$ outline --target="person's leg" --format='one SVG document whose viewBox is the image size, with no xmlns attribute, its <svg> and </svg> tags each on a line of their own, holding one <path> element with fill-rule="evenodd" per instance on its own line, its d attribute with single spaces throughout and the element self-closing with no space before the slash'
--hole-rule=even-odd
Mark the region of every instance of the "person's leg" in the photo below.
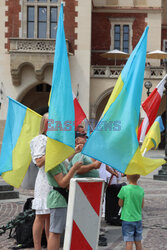
<svg viewBox="0 0 167 250">
<path fill-rule="evenodd" d="M 135 236 L 134 239 L 136 247 L 136 250 L 142 250 L 142 246 L 141 242 L 142 238 L 142 221 L 137 221 L 136 224 Z"/>
<path fill-rule="evenodd" d="M 34 246 L 35 250 L 41 250 L 41 238 L 44 226 L 45 218 L 45 216 L 43 215 L 39 215 L 37 214 L 34 221 L 33 226 L 33 236 Z"/>
<path fill-rule="evenodd" d="M 133 249 L 134 237 L 134 223 L 132 222 L 122 221 L 122 229 L 123 239 L 126 243 L 126 250 L 131 250 Z"/>
<path fill-rule="evenodd" d="M 132 250 L 133 248 L 133 242 L 131 241 L 128 242 L 127 240 L 126 245 L 126 250 Z"/>
<path fill-rule="evenodd" d="M 46 214 L 45 217 L 45 232 L 47 241 L 47 243 L 49 238 L 49 234 L 50 220 L 50 214 Z"/>
<path fill-rule="evenodd" d="M 137 250 L 142 250 L 142 246 L 141 241 L 135 241 L 136 249 Z"/>
<path fill-rule="evenodd" d="M 60 246 L 60 234 L 58 234 L 50 232 L 49 234 L 48 247 L 47 249 L 50 250 L 59 250 Z"/>
<path fill-rule="evenodd" d="M 58 250 L 60 247 L 60 237 L 63 232 L 65 228 L 66 218 L 67 209 L 66 207 L 64 208 L 60 208 L 50 209 L 50 222 L 49 237 L 48 246 L 48 250 Z"/>
</svg>

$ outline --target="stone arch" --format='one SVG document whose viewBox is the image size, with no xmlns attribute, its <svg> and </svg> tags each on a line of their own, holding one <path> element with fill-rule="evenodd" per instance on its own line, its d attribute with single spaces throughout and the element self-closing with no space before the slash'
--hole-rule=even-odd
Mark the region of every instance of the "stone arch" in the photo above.
<svg viewBox="0 0 167 250">
<path fill-rule="evenodd" d="M 21 75 L 24 67 L 25 68 L 27 66 L 32 68 L 33 71 L 37 80 L 39 81 L 43 81 L 44 77 L 44 73 L 47 68 L 49 67 L 53 68 L 53 63 L 49 62 L 44 64 L 40 67 L 38 67 L 34 65 L 30 62 L 24 62 L 20 64 L 19 65 L 16 69 L 11 70 L 11 72 L 13 83 L 16 87 L 17 86 L 21 85 Z"/>
<path fill-rule="evenodd" d="M 41 68 L 41 72 L 44 72 L 47 67 L 52 67 L 53 69 L 53 63 L 49 62 L 51 63 L 45 63 Z"/>
<path fill-rule="evenodd" d="M 25 62 L 21 64 L 20 64 L 18 68 L 18 70 L 20 73 L 25 66 L 30 66 L 34 71 L 35 69 L 35 68 L 33 64 L 29 62 Z"/>
<path fill-rule="evenodd" d="M 33 84 L 27 88 L 21 93 L 17 99 L 20 102 L 31 109 L 41 114 L 41 115 L 46 112 L 47 112 L 48 108 L 48 103 L 51 86 L 47 83 L 39 83 L 39 82 Z"/>
<path fill-rule="evenodd" d="M 94 108 L 94 117 L 96 121 L 97 122 L 101 116 L 102 113 L 105 107 L 105 105 L 106 105 L 111 93 L 112 93 L 114 87 L 112 87 L 106 90 L 102 93 L 100 94 L 95 103 Z"/>
<path fill-rule="evenodd" d="M 11 74 L 13 83 L 16 87 L 17 86 L 21 85 L 21 77 L 22 69 L 27 66 L 30 66 L 33 70 L 35 73 L 35 68 L 33 64 L 29 62 L 25 62 L 20 64 L 19 65 L 19 66 L 14 69 L 11 70 Z"/>
</svg>

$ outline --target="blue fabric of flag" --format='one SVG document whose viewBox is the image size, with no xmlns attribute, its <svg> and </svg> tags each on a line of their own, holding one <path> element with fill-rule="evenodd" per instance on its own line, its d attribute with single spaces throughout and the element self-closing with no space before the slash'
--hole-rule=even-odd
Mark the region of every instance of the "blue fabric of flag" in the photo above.
<svg viewBox="0 0 167 250">
<path fill-rule="evenodd" d="M 144 76 L 146 53 L 147 44 L 147 40 L 148 26 L 144 32 L 139 42 L 133 51 L 126 64 L 118 80 L 120 83 L 120 92 L 118 84 L 118 90 L 119 94 L 113 103 L 109 107 L 109 108 L 100 121 L 84 147 L 82 153 L 94 158 L 109 165 L 113 167 L 119 171 L 124 173 L 129 163 L 133 157 L 139 146 L 137 138 L 136 131 L 138 124 L 143 83 Z"/>
<path fill-rule="evenodd" d="M 22 128 L 26 113 L 26 107 L 20 104 L 21 105 L 15 105 L 15 101 L 13 99 L 9 98 L 8 110 L 6 123 L 3 137 L 3 141 L 1 150 L 0 161 L 0 175 L 2 175 L 2 173 L 12 170 L 12 154 L 13 150 L 16 145 L 18 139 Z M 12 122 L 17 119 L 17 123 Z"/>
<path fill-rule="evenodd" d="M 160 132 L 164 131 L 165 130 L 161 116 L 158 116 L 155 121 L 159 122 Z"/>
<path fill-rule="evenodd" d="M 49 113 L 49 128 L 47 134 L 49 138 L 56 140 L 74 148 L 75 146 L 75 129 L 74 125 L 75 117 L 73 100 L 71 82 L 70 70 L 67 51 L 63 21 L 63 5 L 61 4 L 57 33 L 56 38 L 55 54 L 53 71 L 52 88 L 50 100 Z"/>
</svg>

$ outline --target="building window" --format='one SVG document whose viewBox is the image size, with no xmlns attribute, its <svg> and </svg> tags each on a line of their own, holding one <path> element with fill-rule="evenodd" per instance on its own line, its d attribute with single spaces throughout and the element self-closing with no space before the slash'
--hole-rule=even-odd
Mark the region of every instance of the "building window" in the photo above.
<svg viewBox="0 0 167 250">
<path fill-rule="evenodd" d="M 122 25 L 124 26 L 118 25 L 114 25 L 114 49 L 122 50 L 124 52 L 129 53 L 129 25 Z M 121 29 L 122 27 L 122 31 L 121 33 Z"/>
<path fill-rule="evenodd" d="M 110 19 L 111 25 L 111 43 L 110 50 L 117 49 L 127 53 L 131 53 L 132 49 L 132 35 L 133 31 L 132 30 L 132 26 L 134 19 L 135 18 L 131 18 L 127 19 L 125 18 L 123 19 L 112 18 Z"/>
<path fill-rule="evenodd" d="M 51 7 L 50 12 L 50 38 L 55 38 L 56 36 L 56 31 L 57 23 L 58 15 L 57 8 L 53 7 Z"/>
<path fill-rule="evenodd" d="M 30 38 L 34 38 L 34 7 L 28 7 L 27 10 L 27 37 Z"/>
<path fill-rule="evenodd" d="M 163 41 L 163 51 L 167 53 L 167 40 L 165 38 Z M 163 61 L 165 66 L 167 63 L 167 59 L 164 59 Z"/>
<path fill-rule="evenodd" d="M 120 34 L 121 36 L 120 31 L 120 25 L 115 25 L 114 28 L 114 49 L 116 49 L 120 50 Z"/>
<path fill-rule="evenodd" d="M 163 41 L 164 45 L 164 51 L 167 52 L 167 40 L 165 40 Z"/>
<path fill-rule="evenodd" d="M 38 33 L 37 37 L 40 38 L 46 38 L 47 28 L 47 8 L 45 7 L 38 7 Z"/>
<path fill-rule="evenodd" d="M 123 25 L 123 51 L 127 53 L 129 53 L 129 25 Z"/>
<path fill-rule="evenodd" d="M 59 10 L 60 8 L 61 0 L 23 0 L 23 4 L 22 5 L 23 9 L 22 28 L 22 37 L 25 38 L 51 38 L 55 39 L 56 38 L 56 34 L 58 17 Z M 26 13 L 25 15 L 23 14 Z"/>
</svg>

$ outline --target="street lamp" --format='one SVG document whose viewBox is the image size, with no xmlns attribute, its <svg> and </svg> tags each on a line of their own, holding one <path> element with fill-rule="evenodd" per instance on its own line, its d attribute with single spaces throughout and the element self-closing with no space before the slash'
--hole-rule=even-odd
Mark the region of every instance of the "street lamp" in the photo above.
<svg viewBox="0 0 167 250">
<path fill-rule="evenodd" d="M 147 95 L 148 97 L 151 92 L 150 91 L 151 86 L 152 88 L 152 83 L 150 81 L 146 81 L 144 84 L 144 85 L 147 90 Z"/>
<path fill-rule="evenodd" d="M 163 165 L 162 166 L 161 170 L 158 171 L 158 175 L 155 175 L 153 176 L 154 180 L 162 180 L 167 181 L 167 163 L 166 163 Z M 164 92 L 166 96 L 166 117 L 165 121 L 166 125 L 165 132 L 165 158 L 164 158 L 167 162 L 167 78 L 166 81 L 164 85 L 165 89 Z"/>
</svg>

